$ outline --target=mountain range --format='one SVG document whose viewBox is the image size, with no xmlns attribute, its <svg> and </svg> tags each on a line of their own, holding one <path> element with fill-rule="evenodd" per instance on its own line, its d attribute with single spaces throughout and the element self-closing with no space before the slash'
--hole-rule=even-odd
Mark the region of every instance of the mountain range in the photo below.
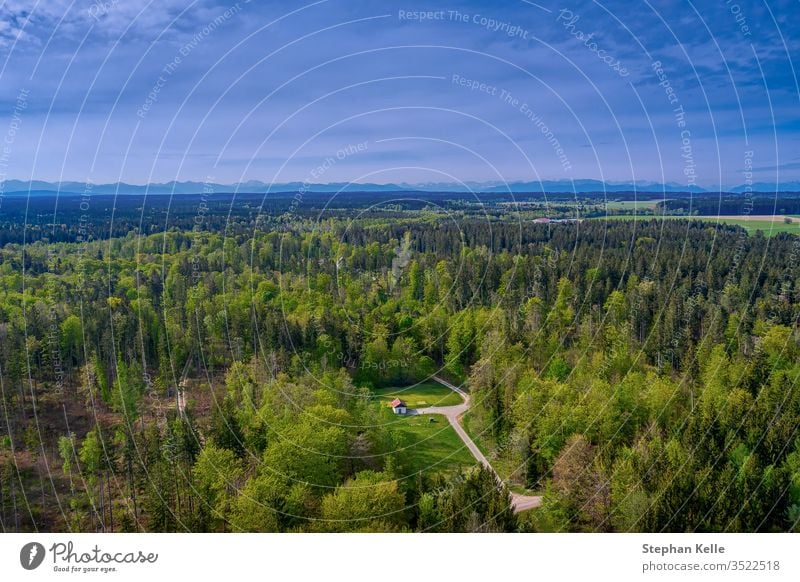
<svg viewBox="0 0 800 582">
<path fill-rule="evenodd" d="M 175 181 L 137 185 L 122 183 L 96 184 L 68 181 L 60 182 L 8 180 L 0 184 L 0 194 L 8 196 L 21 195 L 84 194 L 155 195 L 247 192 L 245 193 L 292 192 L 302 191 L 309 192 L 407 192 L 411 191 L 434 192 L 482 192 L 486 193 L 517 192 L 533 193 L 604 192 L 691 192 L 695 193 L 714 192 L 725 192 L 740 193 L 748 191 L 748 185 L 739 185 L 721 190 L 717 188 L 688 187 L 677 183 L 662 183 L 645 181 L 631 182 L 617 182 L 588 179 L 574 180 L 515 181 L 507 183 L 499 182 L 473 182 L 459 183 L 445 182 L 381 184 L 367 183 L 339 183 L 313 184 L 298 182 L 290 182 L 271 184 L 255 180 L 232 184 L 206 183 L 194 181 Z M 761 182 L 750 185 L 751 192 L 800 192 L 800 181 L 776 184 Z"/>
</svg>

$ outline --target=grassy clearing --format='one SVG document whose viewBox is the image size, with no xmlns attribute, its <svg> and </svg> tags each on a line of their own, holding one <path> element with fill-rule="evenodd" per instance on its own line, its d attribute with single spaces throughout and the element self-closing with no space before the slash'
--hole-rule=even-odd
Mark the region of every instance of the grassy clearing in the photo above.
<svg viewBox="0 0 800 582">
<path fill-rule="evenodd" d="M 374 389 L 373 391 L 374 397 L 382 402 L 389 403 L 395 398 L 399 398 L 403 400 L 409 408 L 420 408 L 434 406 L 449 406 L 461 404 L 462 400 L 460 396 L 446 387 L 434 382 L 433 382 L 406 387 L 394 387 Z"/>
<path fill-rule="evenodd" d="M 645 210 L 654 210 L 656 206 L 662 200 L 649 200 L 645 201 L 607 201 L 604 206 L 609 210 L 628 210 L 632 211 L 634 210 L 638 211 Z M 603 204 L 599 205 L 603 207 Z"/>
<path fill-rule="evenodd" d="M 476 464 L 475 460 L 443 415 L 417 415 L 419 416 L 400 417 L 394 429 L 400 436 L 400 449 L 399 454 L 405 474 L 410 475 L 422 472 L 453 472 Z"/>
</svg>

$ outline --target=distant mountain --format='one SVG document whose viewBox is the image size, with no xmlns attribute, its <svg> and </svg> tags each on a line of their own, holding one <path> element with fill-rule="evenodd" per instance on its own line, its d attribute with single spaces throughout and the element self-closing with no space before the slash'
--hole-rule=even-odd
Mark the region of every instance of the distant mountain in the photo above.
<svg viewBox="0 0 800 582">
<path fill-rule="evenodd" d="M 756 182 L 749 186 L 751 192 L 800 192 L 800 182 L 795 181 L 793 182 L 784 182 L 779 184 L 762 182 Z M 747 192 L 747 186 L 743 185 L 739 185 L 729 190 L 731 192 L 738 193 Z"/>
<path fill-rule="evenodd" d="M 312 192 L 408 192 L 412 191 L 465 193 L 474 192 L 499 193 L 511 191 L 530 193 L 633 192 L 662 193 L 679 192 L 703 193 L 720 191 L 716 189 L 706 189 L 696 186 L 689 187 L 676 183 L 662 183 L 645 181 L 629 182 L 615 182 L 590 179 L 558 180 L 498 182 L 472 182 L 460 183 L 444 182 L 384 184 L 364 183 L 344 183 L 312 184 L 297 182 L 271 184 L 256 180 L 232 184 L 206 183 L 194 181 L 157 183 L 137 185 L 123 183 L 95 184 L 68 181 L 60 182 L 7 180 L 2 185 L 0 192 L 7 196 L 22 195 L 43 196 L 55 193 L 68 194 L 170 195 L 239 192 L 246 193 L 291 192 L 303 191 Z M 779 184 L 755 183 L 749 189 L 758 192 L 800 192 L 800 182 L 788 182 Z M 736 194 L 748 191 L 744 184 L 725 190 Z"/>
<path fill-rule="evenodd" d="M 634 182 L 606 182 L 590 179 L 581 179 L 577 180 L 565 180 L 534 182 L 513 182 L 507 185 L 498 184 L 480 191 L 493 192 L 501 192 L 510 190 L 516 192 L 604 192 L 629 192 L 633 191 L 646 192 L 706 192 L 705 189 L 695 186 L 689 187 L 675 183 L 668 183 L 664 184 L 644 181 Z"/>
<path fill-rule="evenodd" d="M 146 185 L 136 185 L 124 183 L 94 184 L 67 181 L 58 182 L 7 180 L 2 185 L 1 191 L 7 195 L 51 195 L 56 192 L 64 194 L 131 195 L 176 195 L 187 194 L 243 192 L 250 193 L 283 192 L 295 192 L 304 189 L 309 192 L 334 192 L 342 190 L 353 191 L 401 191 L 410 189 L 393 184 L 355 184 L 341 183 L 319 184 L 304 184 L 300 182 L 281 183 L 272 185 L 259 181 L 251 181 L 235 184 L 208 183 L 192 181 L 180 182 L 153 183 Z"/>
</svg>

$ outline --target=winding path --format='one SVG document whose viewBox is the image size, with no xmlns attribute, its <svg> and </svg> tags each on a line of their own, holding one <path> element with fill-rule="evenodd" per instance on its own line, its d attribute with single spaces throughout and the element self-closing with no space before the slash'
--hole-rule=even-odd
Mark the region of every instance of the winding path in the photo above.
<svg viewBox="0 0 800 582">
<path fill-rule="evenodd" d="M 460 395 L 463 400 L 462 404 L 451 406 L 434 406 L 416 409 L 409 409 L 408 414 L 416 415 L 429 414 L 440 414 L 445 416 L 450 424 L 476 460 L 494 473 L 499 483 L 503 483 L 503 480 L 474 442 L 465 431 L 459 420 L 462 415 L 470 409 L 470 396 L 462 389 L 439 377 L 434 375 L 432 379 Z M 517 513 L 537 507 L 541 504 L 542 496 L 531 496 L 510 492 L 512 500 L 512 509 Z"/>
</svg>

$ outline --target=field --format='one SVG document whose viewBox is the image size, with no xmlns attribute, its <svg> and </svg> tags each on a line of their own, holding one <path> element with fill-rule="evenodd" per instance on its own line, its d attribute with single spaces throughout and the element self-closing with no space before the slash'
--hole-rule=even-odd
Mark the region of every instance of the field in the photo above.
<svg viewBox="0 0 800 582">
<path fill-rule="evenodd" d="M 714 221 L 718 219 L 720 223 L 740 226 L 751 233 L 761 230 L 768 236 L 784 232 L 788 232 L 796 234 L 800 234 L 800 218 L 795 216 L 775 215 L 753 215 L 748 217 L 738 216 L 730 216 L 706 217 L 707 220 Z"/>
<path fill-rule="evenodd" d="M 401 436 L 398 452 L 406 476 L 428 471 L 437 472 L 454 472 L 460 467 L 468 467 L 477 463 L 443 415 L 417 415 L 419 416 L 398 417 L 398 422 L 394 428 Z"/>
<path fill-rule="evenodd" d="M 647 200 L 645 201 L 610 201 L 600 205 L 610 210 L 629 210 L 634 211 L 649 210 L 651 211 L 655 209 L 657 204 L 663 200 Z"/>
<path fill-rule="evenodd" d="M 433 406 L 448 406 L 461 404 L 461 397 L 446 387 L 434 382 L 430 382 L 406 387 L 393 387 L 374 389 L 373 392 L 375 397 L 381 401 L 388 403 L 395 398 L 399 398 L 403 400 L 409 408 L 419 408 Z"/>
<path fill-rule="evenodd" d="M 747 217 L 739 216 L 677 216 L 673 215 L 665 216 L 639 215 L 611 215 L 595 217 L 591 220 L 641 220 L 664 219 L 677 220 L 681 219 L 690 220 L 699 220 L 715 224 L 739 226 L 745 229 L 750 235 L 760 230 L 766 236 L 773 236 L 777 234 L 786 232 L 800 235 L 800 217 L 779 215 L 755 215 Z M 787 218 L 790 222 L 786 222 Z"/>
</svg>

